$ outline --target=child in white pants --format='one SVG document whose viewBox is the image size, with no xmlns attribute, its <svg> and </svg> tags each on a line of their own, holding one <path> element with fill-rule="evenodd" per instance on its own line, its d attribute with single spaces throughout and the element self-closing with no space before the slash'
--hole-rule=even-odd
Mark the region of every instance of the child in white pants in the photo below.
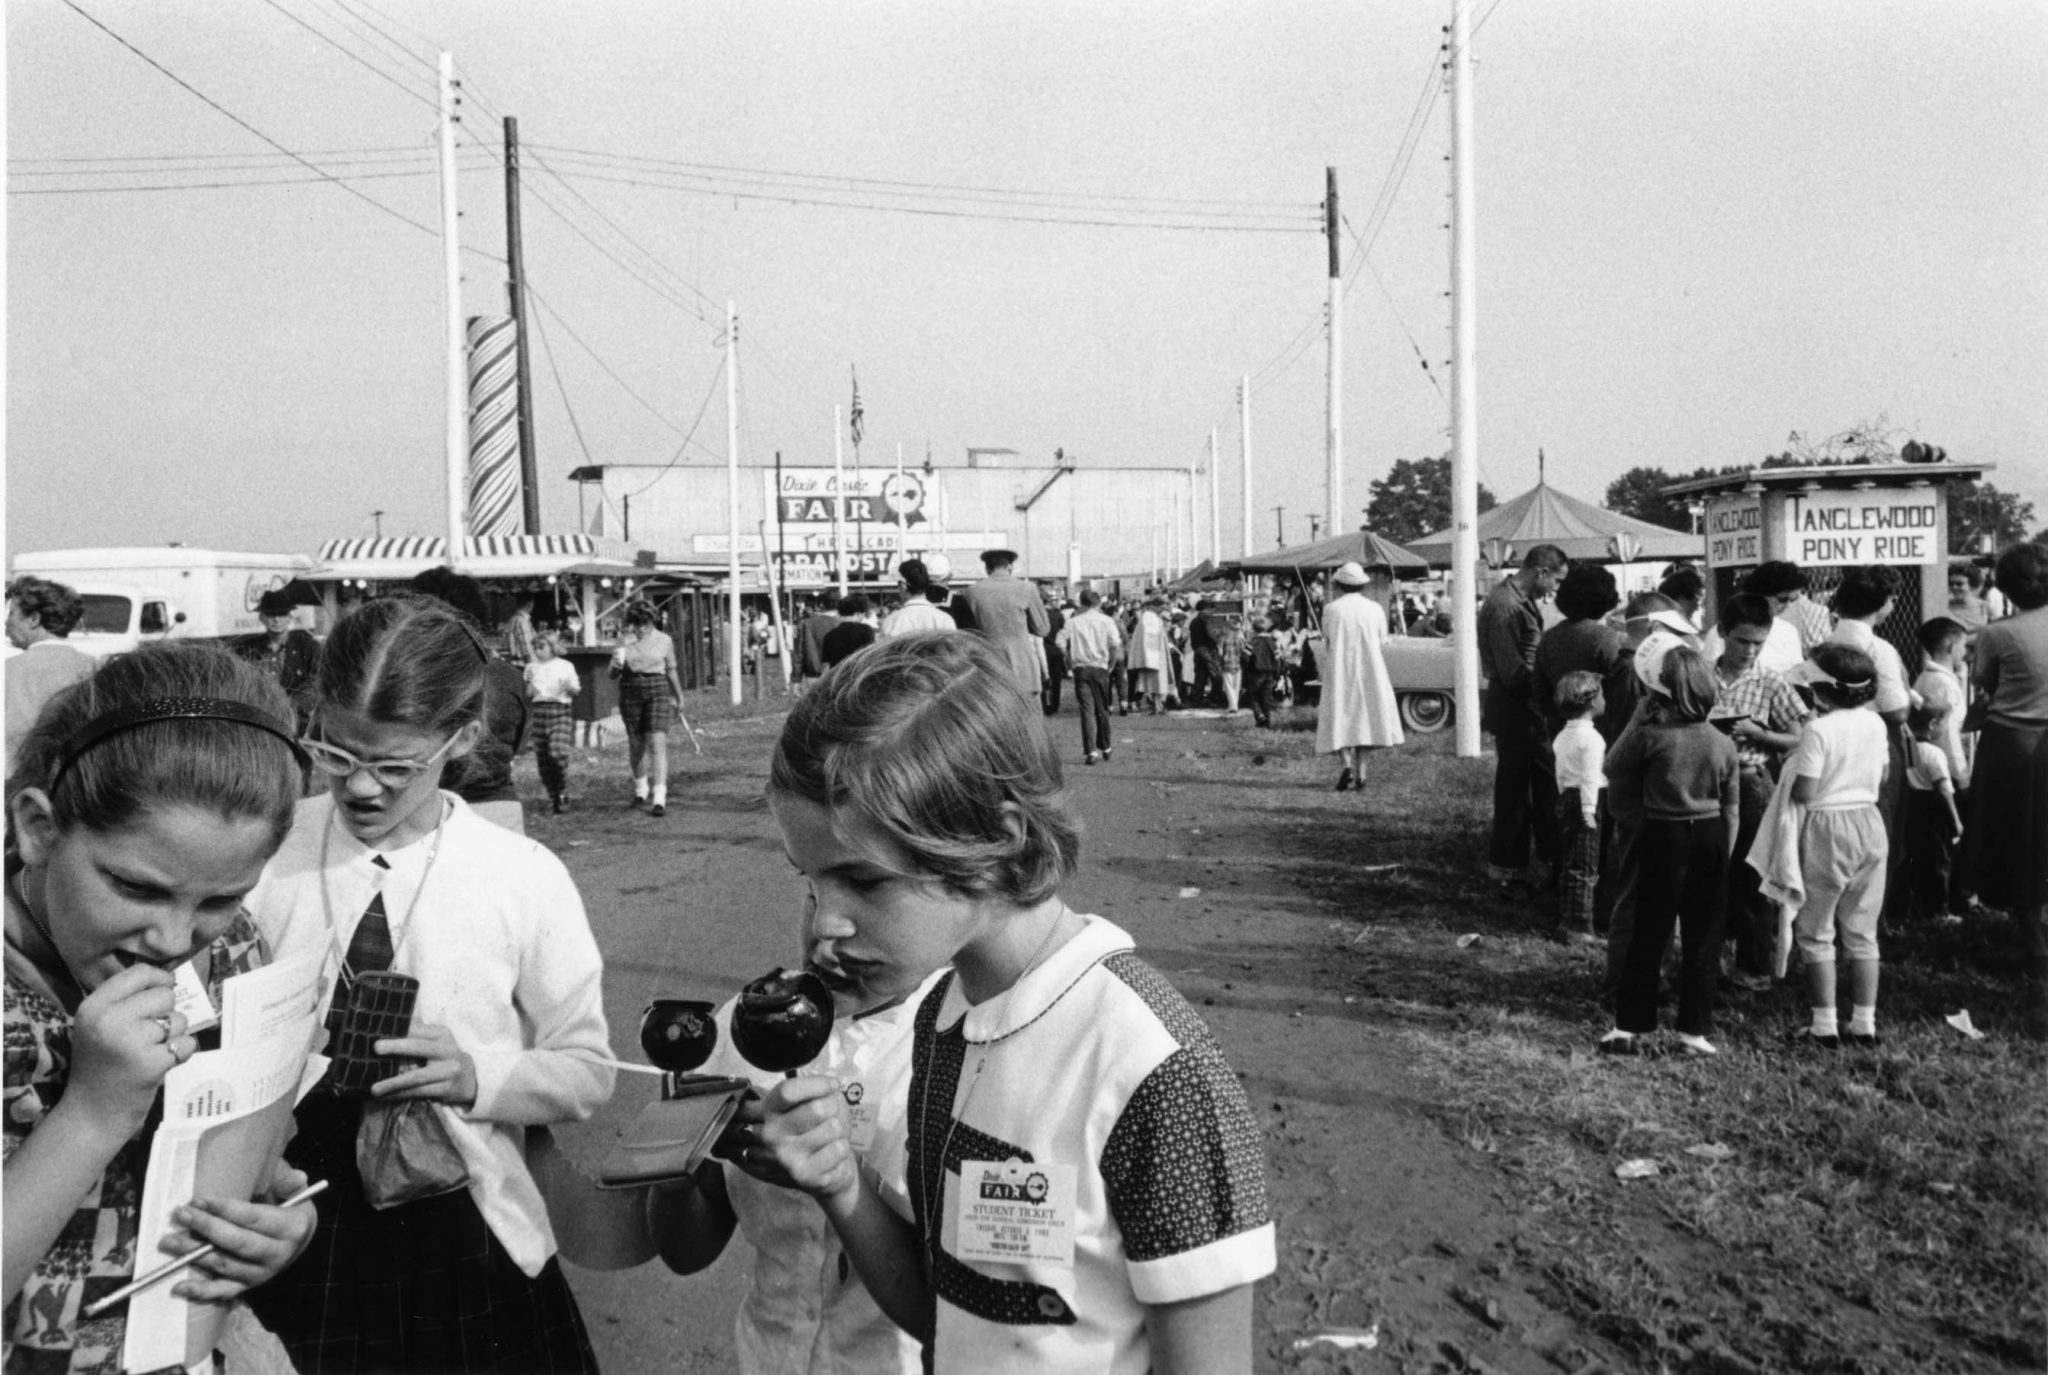
<svg viewBox="0 0 2048 1375">
<path fill-rule="evenodd" d="M 1795 924 L 1811 1011 L 1809 1042 L 1833 1049 L 1845 1038 L 1853 1045 L 1876 1046 L 1875 1008 L 1880 962 L 1877 929 L 1884 902 L 1887 838 L 1877 804 L 1888 761 L 1885 722 L 1875 711 L 1865 709 L 1876 694 L 1876 669 L 1870 657 L 1861 651 L 1833 642 L 1817 648 L 1801 676 L 1811 686 L 1818 714 L 1808 721 L 1784 768 L 1794 776 L 1792 800 L 1805 808 L 1799 851 L 1805 894 Z M 1836 942 L 1838 929 L 1849 976 L 1851 1015 L 1846 1034 L 1838 1026 L 1836 1000 Z"/>
</svg>

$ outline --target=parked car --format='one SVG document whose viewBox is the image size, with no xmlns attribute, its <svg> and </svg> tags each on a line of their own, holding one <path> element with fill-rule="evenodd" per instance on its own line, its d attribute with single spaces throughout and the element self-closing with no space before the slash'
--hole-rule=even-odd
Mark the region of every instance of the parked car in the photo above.
<svg viewBox="0 0 2048 1375">
<path fill-rule="evenodd" d="M 1405 728 L 1422 735 L 1445 730 L 1454 719 L 1455 655 L 1451 639 L 1398 634 L 1386 640 L 1383 655 L 1395 691 L 1400 718 Z M 1311 651 L 1320 654 L 1320 634 L 1309 637 Z"/>
</svg>

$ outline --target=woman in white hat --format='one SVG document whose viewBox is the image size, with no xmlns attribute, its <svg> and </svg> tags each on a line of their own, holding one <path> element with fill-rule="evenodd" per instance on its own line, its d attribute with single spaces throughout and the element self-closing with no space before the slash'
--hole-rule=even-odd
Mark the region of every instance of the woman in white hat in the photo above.
<svg viewBox="0 0 2048 1375">
<path fill-rule="evenodd" d="M 1343 768 L 1336 785 L 1337 792 L 1363 787 L 1367 749 L 1403 743 L 1393 687 L 1382 654 L 1390 626 L 1382 605 L 1364 594 L 1371 580 L 1358 562 L 1346 562 L 1332 574 L 1333 594 L 1322 611 L 1323 644 L 1317 657 L 1322 682 L 1317 727 L 1317 752 L 1343 752 Z"/>
</svg>

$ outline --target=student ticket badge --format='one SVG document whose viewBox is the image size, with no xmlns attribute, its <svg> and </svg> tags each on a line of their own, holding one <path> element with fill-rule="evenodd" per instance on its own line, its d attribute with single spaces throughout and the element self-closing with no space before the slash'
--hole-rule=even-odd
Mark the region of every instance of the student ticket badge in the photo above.
<svg viewBox="0 0 2048 1375">
<path fill-rule="evenodd" d="M 961 1184 L 955 1195 L 955 1254 L 960 1260 L 1011 1264 L 1037 1262 L 1069 1267 L 1073 1266 L 1077 1171 L 1070 1165 L 1013 1159 L 1005 1162 L 965 1161 L 961 1163 Z"/>
<path fill-rule="evenodd" d="M 877 1126 L 877 1104 L 867 1097 L 862 1081 L 854 1080 L 846 1083 L 842 1090 L 842 1096 L 848 1108 L 850 1125 L 851 1146 L 857 1154 L 865 1155 L 873 1147 Z"/>
<path fill-rule="evenodd" d="M 177 966 L 173 972 L 174 982 L 174 1010 L 185 1018 L 187 1035 L 212 1027 L 219 1022 L 219 1014 L 213 1003 L 206 985 L 190 960 Z"/>
</svg>

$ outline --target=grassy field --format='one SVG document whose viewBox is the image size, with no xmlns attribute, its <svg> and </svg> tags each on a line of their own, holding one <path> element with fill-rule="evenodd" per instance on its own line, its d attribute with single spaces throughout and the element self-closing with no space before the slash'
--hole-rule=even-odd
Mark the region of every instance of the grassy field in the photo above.
<svg viewBox="0 0 2048 1375">
<path fill-rule="evenodd" d="M 1603 953 L 1548 940 L 1542 899 L 1503 894 L 1480 876 L 1493 761 L 1457 759 L 1443 734 L 1375 758 L 1363 796 L 1330 799 L 1357 822 L 1296 832 L 1287 842 L 1346 920 L 1334 935 L 1330 977 L 1358 994 L 1412 1048 L 1419 1071 L 1441 1090 L 1447 1134 L 1498 1163 L 1544 1238 L 1534 1257 L 1581 1317 L 1653 1369 L 1847 1372 L 2041 1369 L 2048 1361 L 2043 1302 L 2048 1293 L 2048 1052 L 2019 1038 L 2020 975 L 2011 925 L 2001 919 L 1887 935 L 1879 1012 L 1882 1048 L 1832 1053 L 1788 1043 L 1806 1015 L 1796 986 L 1720 999 L 1714 1060 L 1649 1050 L 1632 1061 L 1592 1053 L 1609 1015 L 1593 1001 Z M 1325 787 L 1334 773 L 1296 721 L 1277 731 L 1243 730 L 1228 742 L 1238 768 Z M 1944 1020 L 1966 1009 L 1986 1039 L 1971 1040 Z M 1615 1172 L 1627 1162 L 1647 1173 L 1626 1181 Z"/>
</svg>

